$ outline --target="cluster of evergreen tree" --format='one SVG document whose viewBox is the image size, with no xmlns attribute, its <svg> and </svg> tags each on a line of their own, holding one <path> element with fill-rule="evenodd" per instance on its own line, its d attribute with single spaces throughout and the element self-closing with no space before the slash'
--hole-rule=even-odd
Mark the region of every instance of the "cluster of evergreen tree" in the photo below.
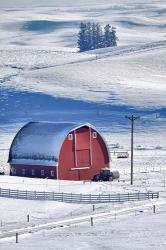
<svg viewBox="0 0 166 250">
<path fill-rule="evenodd" d="M 104 28 L 104 29 L 97 23 L 93 23 L 89 22 L 87 23 L 81 22 L 80 26 L 80 30 L 78 34 L 78 47 L 80 51 L 81 52 L 95 49 L 109 47 L 117 46 L 117 43 L 118 39 L 116 33 L 116 28 L 111 26 L 108 23 Z"/>
</svg>

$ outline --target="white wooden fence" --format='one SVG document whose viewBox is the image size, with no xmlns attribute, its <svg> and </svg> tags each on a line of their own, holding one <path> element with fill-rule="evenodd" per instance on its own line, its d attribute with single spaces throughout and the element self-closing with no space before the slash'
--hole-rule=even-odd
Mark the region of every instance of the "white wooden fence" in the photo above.
<svg viewBox="0 0 166 250">
<path fill-rule="evenodd" d="M 145 200 L 150 199 L 159 198 L 159 192 L 147 192 L 129 193 L 105 195 L 101 194 L 93 195 L 95 194 L 83 194 L 63 193 L 48 192 L 30 191 L 17 190 L 9 189 L 4 189 L 0 188 L 0 197 L 31 200 L 40 200 L 59 201 L 69 203 L 79 203 L 86 204 L 107 203 L 112 203 L 130 201 Z"/>
</svg>

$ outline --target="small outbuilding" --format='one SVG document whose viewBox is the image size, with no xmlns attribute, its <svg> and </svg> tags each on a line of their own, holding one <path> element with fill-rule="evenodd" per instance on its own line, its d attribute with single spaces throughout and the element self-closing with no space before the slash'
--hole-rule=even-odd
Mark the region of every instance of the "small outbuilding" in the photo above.
<svg viewBox="0 0 166 250">
<path fill-rule="evenodd" d="M 9 153 L 10 174 L 16 176 L 23 176 L 30 177 L 47 178 L 65 180 L 91 180 L 102 168 L 109 167 L 110 158 L 108 148 L 104 139 L 101 134 L 97 131 L 95 127 L 88 123 L 83 124 L 69 123 L 41 122 L 30 122 L 20 129 L 16 135 L 11 145 Z"/>
</svg>

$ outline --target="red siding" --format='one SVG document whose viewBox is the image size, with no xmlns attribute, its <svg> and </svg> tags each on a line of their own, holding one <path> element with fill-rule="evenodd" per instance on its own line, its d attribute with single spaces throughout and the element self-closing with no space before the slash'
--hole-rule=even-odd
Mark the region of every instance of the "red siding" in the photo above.
<svg viewBox="0 0 166 250">
<path fill-rule="evenodd" d="M 75 133 L 75 137 L 73 131 L 73 140 L 69 141 L 67 136 L 62 146 L 59 157 L 59 179 L 77 180 L 81 179 L 82 180 L 90 180 L 93 176 L 99 172 L 101 168 L 109 166 L 109 157 L 106 145 L 101 136 L 97 132 L 97 138 L 93 138 L 92 133 L 96 130 L 90 129 L 87 127 L 77 129 Z M 82 150 L 85 150 L 85 152 L 82 151 L 83 154 L 81 156 L 81 151 L 79 153 L 77 149 Z M 83 169 L 77 169 L 81 167 Z"/>
<path fill-rule="evenodd" d="M 31 165 L 11 164 L 11 167 L 15 169 L 16 171 L 16 173 L 11 174 L 15 176 L 20 176 L 40 178 L 45 178 L 56 179 L 56 167 L 51 166 L 47 166 Z M 44 175 L 41 175 L 41 170 L 44 170 Z M 54 176 L 51 176 L 51 171 L 54 171 Z M 32 170 L 35 170 L 34 175 L 32 175 Z M 23 174 L 23 169 L 25 169 L 25 174 Z"/>
<path fill-rule="evenodd" d="M 91 165 L 90 153 L 90 149 L 84 149 L 82 150 L 76 150 L 77 165 L 78 169 L 80 167 L 87 167 Z"/>
</svg>

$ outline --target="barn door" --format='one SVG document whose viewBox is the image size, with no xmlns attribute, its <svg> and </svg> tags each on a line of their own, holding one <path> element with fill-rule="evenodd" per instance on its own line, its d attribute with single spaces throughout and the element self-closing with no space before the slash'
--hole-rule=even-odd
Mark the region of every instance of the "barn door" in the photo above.
<svg viewBox="0 0 166 250">
<path fill-rule="evenodd" d="M 75 165 L 77 168 L 81 168 L 90 166 L 91 164 L 91 149 L 90 128 L 86 127 L 84 127 L 77 130 L 76 129 L 75 136 Z"/>
</svg>

